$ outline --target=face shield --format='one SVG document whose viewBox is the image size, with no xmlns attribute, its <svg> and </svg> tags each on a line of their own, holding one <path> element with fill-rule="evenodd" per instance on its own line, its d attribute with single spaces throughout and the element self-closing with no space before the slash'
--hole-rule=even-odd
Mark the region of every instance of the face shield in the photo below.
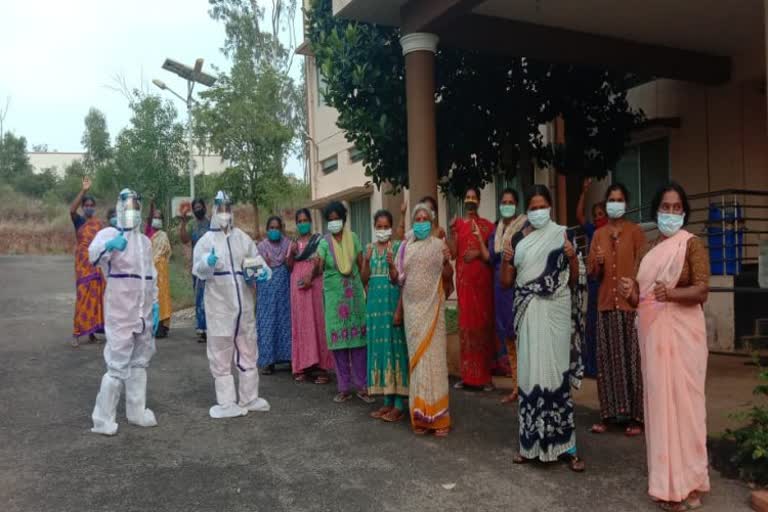
<svg viewBox="0 0 768 512">
<path fill-rule="evenodd" d="M 210 223 L 211 229 L 226 229 L 231 228 L 234 224 L 232 214 L 232 202 L 228 194 L 222 191 L 218 191 L 213 202 L 213 208 Z"/>
<path fill-rule="evenodd" d="M 119 228 L 126 230 L 132 230 L 141 226 L 141 200 L 139 195 L 134 191 L 126 188 L 120 192 L 116 207 L 118 229 Z"/>
</svg>

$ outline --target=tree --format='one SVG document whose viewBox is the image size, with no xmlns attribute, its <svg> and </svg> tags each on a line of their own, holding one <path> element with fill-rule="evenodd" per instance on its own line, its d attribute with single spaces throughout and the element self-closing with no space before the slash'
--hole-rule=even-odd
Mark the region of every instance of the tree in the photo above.
<svg viewBox="0 0 768 512">
<path fill-rule="evenodd" d="M 519 175 L 524 183 L 531 181 L 533 165 L 552 165 L 559 171 L 599 177 L 605 175 L 622 153 L 631 131 L 641 119 L 640 113 L 631 111 L 625 98 L 632 75 L 537 61 L 524 58 L 508 58 L 442 47 L 437 54 L 436 101 L 438 145 L 438 171 L 442 191 L 460 195 L 470 186 L 483 186 L 498 174 Z M 400 30 L 346 20 L 332 15 L 331 0 L 314 0 L 308 14 L 308 35 L 319 67 L 327 83 L 326 100 L 339 111 L 338 125 L 362 152 L 366 172 L 377 185 L 388 182 L 397 188 L 408 184 L 404 63 L 399 42 Z M 543 124 L 552 121 L 562 116 L 566 125 L 566 145 L 559 147 L 545 145 L 539 128 Z"/>
<path fill-rule="evenodd" d="M 287 187 L 282 170 L 292 148 L 300 111 L 297 105 L 298 92 L 288 73 L 290 54 L 274 34 L 261 30 L 264 11 L 255 1 L 235 0 L 211 0 L 211 17 L 225 24 L 226 40 L 222 51 L 232 59 L 233 65 L 229 73 L 221 73 L 215 87 L 201 93 L 201 103 L 194 109 L 194 128 L 196 137 L 233 164 L 221 177 L 221 183 L 232 195 L 234 200 L 250 204 L 254 210 L 256 236 L 260 233 L 259 209 L 269 194 Z M 273 18 L 273 29 L 280 25 L 279 19 Z"/>
<path fill-rule="evenodd" d="M 11 132 L 6 132 L 0 142 L 0 181 L 7 183 L 14 183 L 17 179 L 32 175 L 33 170 L 27 154 L 27 142 L 25 137 L 21 136 L 16 136 Z"/>
<path fill-rule="evenodd" d="M 82 144 L 85 149 L 84 164 L 90 175 L 95 173 L 98 167 L 107 163 L 112 158 L 112 149 L 110 141 L 110 135 L 107 128 L 106 117 L 100 110 L 92 107 L 89 111 L 84 120 L 85 128 L 81 141 Z"/>
<path fill-rule="evenodd" d="M 116 188 L 130 187 L 143 194 L 146 199 L 154 199 L 159 208 L 168 211 L 170 204 L 170 198 L 181 190 L 181 174 L 188 160 L 188 150 L 185 140 L 185 128 L 177 119 L 177 112 L 171 101 L 164 101 L 159 97 L 134 91 L 130 106 L 133 113 L 129 125 L 118 134 L 115 146 L 114 170 L 109 172 L 110 166 L 101 167 L 106 171 L 101 175 L 97 174 L 97 186 L 107 186 L 103 181 L 111 180 Z"/>
<path fill-rule="evenodd" d="M 32 147 L 32 152 L 44 153 L 48 152 L 48 145 L 46 144 L 33 144 Z"/>
</svg>

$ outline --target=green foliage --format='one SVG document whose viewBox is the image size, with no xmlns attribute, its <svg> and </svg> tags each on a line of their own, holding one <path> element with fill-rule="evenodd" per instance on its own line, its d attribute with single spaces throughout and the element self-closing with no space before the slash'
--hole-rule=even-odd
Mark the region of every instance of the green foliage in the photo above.
<svg viewBox="0 0 768 512">
<path fill-rule="evenodd" d="M 298 91 L 287 72 L 288 53 L 274 34 L 261 29 L 264 11 L 257 3 L 240 0 L 210 0 L 212 17 L 225 25 L 226 39 L 223 51 L 232 59 L 233 65 L 229 72 L 220 74 L 216 86 L 201 93 L 201 103 L 194 109 L 194 131 L 200 145 L 211 148 L 233 164 L 220 177 L 219 184 L 230 193 L 235 201 L 248 203 L 253 207 L 255 218 L 255 233 L 260 233 L 259 210 L 270 195 L 287 187 L 283 167 L 291 150 L 301 111 L 297 106 Z"/>
<path fill-rule="evenodd" d="M 0 180 L 4 183 L 14 183 L 20 178 L 32 175 L 32 168 L 27 153 L 27 142 L 25 137 L 21 136 L 17 137 L 11 132 L 6 132 L 0 142 Z"/>
<path fill-rule="evenodd" d="M 104 164 L 98 168 L 95 179 L 98 189 L 121 188 L 128 187 L 136 190 L 142 194 L 147 204 L 153 199 L 158 207 L 168 212 L 171 198 L 183 190 L 182 173 L 186 166 L 188 158 L 188 148 L 186 143 L 184 126 L 177 121 L 177 112 L 171 101 L 165 101 L 156 96 L 134 91 L 130 104 L 133 113 L 128 127 L 124 128 L 117 136 L 114 152 L 114 168 Z"/>
<path fill-rule="evenodd" d="M 16 190 L 21 193 L 34 198 L 41 198 L 49 191 L 53 191 L 57 186 L 59 179 L 54 169 L 49 168 L 37 173 L 33 173 L 17 176 L 13 182 Z"/>
<path fill-rule="evenodd" d="M 104 165 L 109 162 L 112 157 L 112 150 L 109 133 L 107 129 L 106 116 L 99 110 L 92 107 L 89 111 L 84 120 L 85 130 L 81 139 L 81 142 L 86 151 L 84 159 L 84 165 L 90 175 L 93 175 L 99 167 Z"/>
<path fill-rule="evenodd" d="M 768 396 L 768 370 L 760 366 L 759 377 L 761 384 L 757 385 L 753 392 L 762 402 L 746 412 L 736 415 L 743 419 L 749 420 L 749 426 L 736 430 L 727 430 L 725 437 L 737 444 L 737 450 L 731 460 L 738 468 L 740 476 L 745 480 L 762 485 L 768 484 L 768 406 L 765 401 Z"/>
<path fill-rule="evenodd" d="M 558 171 L 600 177 L 604 176 L 620 157 L 631 132 L 641 118 L 640 113 L 631 111 L 626 100 L 626 90 L 632 77 L 624 74 L 535 61 L 523 58 L 509 58 L 441 47 L 436 56 L 436 117 L 438 140 L 438 173 L 443 192 L 460 195 L 470 186 L 482 186 L 498 175 L 520 175 L 523 185 L 531 181 L 533 164 L 554 166 Z M 332 15 L 331 0 L 314 0 L 307 14 L 308 34 L 317 63 L 327 84 L 325 100 L 339 111 L 338 125 L 362 152 L 366 172 L 378 186 L 387 181 L 396 187 L 407 186 L 407 128 L 404 67 L 399 30 L 351 21 Z M 544 145 L 539 126 L 559 117 L 565 120 L 567 145 L 555 148 Z"/>
</svg>

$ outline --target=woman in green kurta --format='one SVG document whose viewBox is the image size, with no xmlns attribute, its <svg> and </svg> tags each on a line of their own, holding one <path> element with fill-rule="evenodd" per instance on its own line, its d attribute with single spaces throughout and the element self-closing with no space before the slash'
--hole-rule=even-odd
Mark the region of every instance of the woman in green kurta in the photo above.
<svg viewBox="0 0 768 512">
<path fill-rule="evenodd" d="M 384 394 L 384 406 L 371 413 L 371 417 L 390 422 L 400 421 L 404 414 L 404 398 L 408 396 L 408 378 L 409 366 L 408 351 L 401 318 L 395 318 L 400 298 L 400 292 L 396 267 L 394 263 L 394 256 L 399 250 L 400 242 L 391 240 L 393 219 L 391 213 L 385 210 L 379 210 L 374 216 L 376 242 L 367 247 L 362 269 L 362 282 L 368 286 L 367 305 L 367 350 L 368 388 L 369 394 Z"/>
<path fill-rule="evenodd" d="M 317 249 L 316 273 L 323 273 L 324 311 L 328 346 L 334 357 L 337 378 L 338 394 L 333 398 L 336 403 L 345 402 L 352 398 L 351 390 L 353 385 L 359 398 L 369 404 L 375 401 L 367 392 L 366 366 L 367 362 L 366 347 L 366 311 L 365 294 L 360 275 L 362 264 L 362 248 L 357 235 L 349 230 L 347 224 L 347 208 L 339 202 L 331 202 L 323 212 L 328 225 L 329 234 L 322 239 Z"/>
</svg>

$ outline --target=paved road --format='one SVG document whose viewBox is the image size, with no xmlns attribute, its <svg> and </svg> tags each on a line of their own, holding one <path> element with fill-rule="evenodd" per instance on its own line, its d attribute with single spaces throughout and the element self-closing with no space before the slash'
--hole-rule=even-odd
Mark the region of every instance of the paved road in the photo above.
<svg viewBox="0 0 768 512">
<path fill-rule="evenodd" d="M 161 425 L 151 430 L 128 426 L 119 408 L 120 434 L 112 439 L 88 433 L 91 411 L 103 368 L 100 345 L 71 350 L 67 344 L 73 306 L 72 263 L 67 257 L 1 257 L 0 264 L 0 406 L 0 508 L 3 512 L 84 511 L 470 511 L 658 511 L 645 496 L 644 448 L 641 440 L 629 440 L 618 434 L 598 438 L 582 433 L 578 445 L 588 464 L 588 472 L 578 476 L 560 465 L 514 467 L 516 420 L 515 409 L 498 405 L 493 397 L 462 391 L 450 397 L 456 431 L 446 440 L 411 436 L 406 424 L 382 424 L 366 417 L 372 407 L 356 401 L 341 405 L 332 403 L 333 387 L 294 383 L 286 371 L 262 379 L 262 394 L 272 402 L 272 412 L 228 421 L 211 421 L 206 413 L 214 398 L 203 346 L 194 342 L 192 328 L 173 329 L 172 338 L 162 341 L 149 373 L 149 402 Z M 746 487 L 713 474 L 713 492 L 706 502 L 711 511 L 748 510 Z M 578 408 L 580 433 L 596 419 L 595 411 Z"/>
</svg>

